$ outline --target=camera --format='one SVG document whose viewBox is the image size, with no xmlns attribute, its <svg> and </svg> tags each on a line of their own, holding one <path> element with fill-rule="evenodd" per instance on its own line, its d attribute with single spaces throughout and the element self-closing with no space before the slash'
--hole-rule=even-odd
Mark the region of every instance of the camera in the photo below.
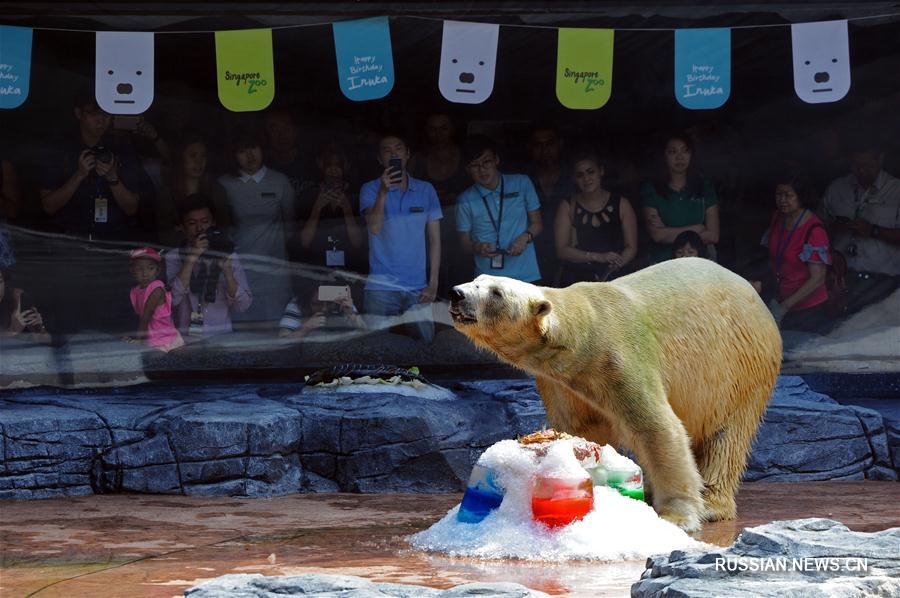
<svg viewBox="0 0 900 598">
<path fill-rule="evenodd" d="M 318 286 L 317 297 L 318 301 L 326 303 L 326 313 L 329 315 L 342 315 L 342 307 L 337 301 L 341 299 L 350 297 L 350 290 L 348 286 L 344 285 L 337 286 L 325 285 Z"/>
<path fill-rule="evenodd" d="M 209 242 L 208 250 L 210 251 L 225 255 L 233 254 L 235 247 L 234 243 L 224 230 L 218 227 L 210 227 L 205 232 L 206 237 Z"/>
<path fill-rule="evenodd" d="M 99 146 L 94 146 L 90 149 L 90 153 L 95 157 L 97 161 L 105 163 L 109 163 L 113 161 L 114 155 L 112 151 L 104 146 L 98 145 Z"/>
</svg>

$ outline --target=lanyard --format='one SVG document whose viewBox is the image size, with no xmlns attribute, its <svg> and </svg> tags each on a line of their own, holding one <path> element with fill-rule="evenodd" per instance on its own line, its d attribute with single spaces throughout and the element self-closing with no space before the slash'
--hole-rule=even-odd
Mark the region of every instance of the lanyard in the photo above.
<svg viewBox="0 0 900 598">
<path fill-rule="evenodd" d="M 203 273 L 195 273 L 198 275 L 202 275 L 204 279 L 202 287 L 197 295 L 197 313 L 203 314 L 204 304 L 209 283 L 209 274 L 210 264 L 202 257 L 195 263 L 195 268 L 203 267 Z M 189 287 L 188 297 L 190 302 L 192 293 Z M 217 278 L 216 285 L 218 282 Z"/>
<path fill-rule="evenodd" d="M 785 239 L 784 236 L 784 226 L 779 226 L 778 228 L 780 232 L 777 247 L 775 261 L 775 267 L 776 277 L 780 277 L 780 272 L 784 255 L 787 249 L 791 239 L 800 223 L 803 219 L 807 210 L 805 208 L 801 214 L 795 222 L 790 232 Z M 784 239 L 784 245 L 781 244 Z"/>
<path fill-rule="evenodd" d="M 210 264 L 206 262 L 205 267 L 204 282 L 202 290 L 202 294 L 198 298 L 198 313 L 203 314 L 204 303 L 206 300 L 210 276 Z"/>
<path fill-rule="evenodd" d="M 872 194 L 869 189 L 862 189 L 858 183 L 854 189 L 854 199 L 855 206 L 854 219 L 859 219 L 862 212 L 868 204 L 868 199 Z"/>
<path fill-rule="evenodd" d="M 487 195 L 481 195 L 487 213 L 494 228 L 497 234 L 497 238 L 496 245 L 498 249 L 500 246 L 500 228 L 502 221 L 504 202 L 504 182 L 502 174 L 501 177 L 499 191 L 500 195 L 499 200 L 499 211 L 497 220 L 495 221 L 487 201 Z"/>
<path fill-rule="evenodd" d="M 90 228 L 89 237 L 93 238 L 93 234 L 97 234 L 97 202 L 99 197 L 103 197 L 110 201 L 103 193 L 102 195 L 101 178 L 95 173 L 93 173 L 94 181 L 94 192 L 91 198 L 89 207 L 90 209 Z M 107 214 L 106 216 L 108 224 L 109 218 L 109 213 L 108 208 L 109 204 L 107 204 Z"/>
</svg>

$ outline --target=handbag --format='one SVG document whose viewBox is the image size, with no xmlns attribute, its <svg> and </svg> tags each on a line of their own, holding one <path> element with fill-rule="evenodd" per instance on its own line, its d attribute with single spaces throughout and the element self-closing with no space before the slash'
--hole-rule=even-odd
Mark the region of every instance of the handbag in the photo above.
<svg viewBox="0 0 900 598">
<path fill-rule="evenodd" d="M 831 248 L 832 263 L 826 266 L 826 288 L 828 296 L 827 311 L 830 317 L 839 319 L 846 311 L 848 302 L 846 281 L 847 267 L 846 257 L 839 251 Z M 808 243 L 812 231 L 817 228 L 824 228 L 824 226 L 817 223 L 810 227 L 805 236 L 804 244 Z"/>
</svg>

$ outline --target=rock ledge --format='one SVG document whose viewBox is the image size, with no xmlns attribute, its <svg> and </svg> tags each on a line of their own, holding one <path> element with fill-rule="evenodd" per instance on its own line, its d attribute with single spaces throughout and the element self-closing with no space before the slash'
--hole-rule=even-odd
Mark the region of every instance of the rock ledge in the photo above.
<svg viewBox="0 0 900 598">
<path fill-rule="evenodd" d="M 900 528 L 893 528 L 875 533 L 853 532 L 839 522 L 827 519 L 813 518 L 775 522 L 743 530 L 730 548 L 704 553 L 674 551 L 667 556 L 650 557 L 641 580 L 631 587 L 631 598 L 647 598 L 665 596 L 684 598 L 743 597 L 773 597 L 782 598 L 803 597 L 900 596 Z"/>
<path fill-rule="evenodd" d="M 288 596 L 325 597 L 352 596 L 356 598 L 457 598 L 469 596 L 478 596 L 494 598 L 550 598 L 547 594 L 532 590 L 517 583 L 468 583 L 446 590 L 438 590 L 424 586 L 389 583 L 375 583 L 360 577 L 339 575 L 308 574 L 295 576 L 265 576 L 258 574 L 229 574 L 208 581 L 185 591 L 184 596 L 194 598 L 273 598 Z"/>
</svg>

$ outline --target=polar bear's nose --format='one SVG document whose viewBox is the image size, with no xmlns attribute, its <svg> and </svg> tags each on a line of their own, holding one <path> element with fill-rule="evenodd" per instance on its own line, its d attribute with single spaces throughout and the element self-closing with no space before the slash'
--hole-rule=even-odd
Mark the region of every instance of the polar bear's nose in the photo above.
<svg viewBox="0 0 900 598">
<path fill-rule="evenodd" d="M 455 286 L 449 292 L 451 303 L 456 303 L 465 299 L 465 293 L 461 290 L 459 286 Z"/>
</svg>

